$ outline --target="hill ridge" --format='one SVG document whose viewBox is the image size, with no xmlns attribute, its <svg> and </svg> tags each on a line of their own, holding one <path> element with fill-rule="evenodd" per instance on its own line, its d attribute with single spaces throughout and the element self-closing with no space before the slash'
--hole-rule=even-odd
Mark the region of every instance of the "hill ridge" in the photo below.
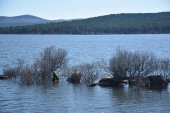
<svg viewBox="0 0 170 113">
<path fill-rule="evenodd" d="M 147 34 L 166 33 L 170 33 L 170 12 L 161 12 L 157 13 L 133 13 L 113 14 L 96 17 L 88 18 L 79 20 L 65 21 L 57 23 L 52 22 L 52 23 L 34 25 L 18 27 L 6 28 L 1 28 L 0 31 L 1 34 L 15 33 L 16 34 Z"/>
</svg>

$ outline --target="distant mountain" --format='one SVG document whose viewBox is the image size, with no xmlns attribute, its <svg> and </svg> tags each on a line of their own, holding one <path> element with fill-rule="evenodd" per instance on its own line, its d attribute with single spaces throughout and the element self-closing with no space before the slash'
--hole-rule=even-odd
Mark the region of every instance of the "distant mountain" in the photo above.
<svg viewBox="0 0 170 113">
<path fill-rule="evenodd" d="M 5 16 L 0 16 L 0 27 L 4 27 L 17 26 L 32 25 L 37 24 L 41 24 L 53 22 L 61 22 L 66 20 L 48 20 L 40 18 L 35 16 L 29 15 L 22 15 L 20 16 L 7 17 Z"/>
<path fill-rule="evenodd" d="M 57 23 L 51 23 L 35 25 L 26 26 L 22 26 L 6 28 L 0 28 L 0 33 L 3 34 L 158 34 L 162 33 L 166 34 L 170 33 L 170 12 L 162 12 L 158 13 L 138 13 L 118 14 L 114 14 L 96 17 L 78 20 L 66 21 L 61 22 Z"/>
</svg>

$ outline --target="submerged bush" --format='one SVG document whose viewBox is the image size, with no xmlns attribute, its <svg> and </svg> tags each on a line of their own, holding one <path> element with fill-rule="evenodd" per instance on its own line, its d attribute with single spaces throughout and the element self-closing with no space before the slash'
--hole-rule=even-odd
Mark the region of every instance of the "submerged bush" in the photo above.
<svg viewBox="0 0 170 113">
<path fill-rule="evenodd" d="M 34 84 L 35 80 L 33 79 L 35 75 L 34 76 L 34 71 L 32 70 L 33 69 L 28 66 L 24 66 L 26 67 L 22 67 L 21 71 L 20 69 L 20 74 L 19 72 L 21 82 L 28 85 L 33 84 Z"/>
<path fill-rule="evenodd" d="M 16 68 L 13 68 L 8 66 L 4 68 L 3 71 L 3 76 L 5 76 L 12 79 L 12 78 L 16 78 L 17 74 Z"/>
<path fill-rule="evenodd" d="M 80 83 L 81 77 L 82 77 L 81 73 L 75 73 L 77 72 L 73 73 L 67 78 L 68 83 L 69 82 L 75 84 Z"/>
<path fill-rule="evenodd" d="M 159 59 L 157 63 L 156 72 L 157 75 L 163 75 L 167 80 L 170 75 L 170 59 Z"/>
<path fill-rule="evenodd" d="M 170 74 L 170 60 L 168 59 L 162 59 L 156 58 L 153 54 L 135 52 L 131 52 L 124 50 L 118 50 L 115 55 L 111 58 L 109 63 L 110 65 L 110 71 L 112 75 L 115 80 L 114 82 L 116 83 L 117 82 L 122 83 L 120 82 L 126 78 L 127 80 L 128 78 L 129 86 L 133 86 L 146 87 L 154 89 L 162 89 L 167 87 L 167 83 L 168 83 L 167 79 Z"/>
<path fill-rule="evenodd" d="M 61 49 L 57 49 L 53 47 L 49 47 L 44 49 L 44 50 L 36 60 L 31 64 L 27 64 L 21 59 L 17 60 L 16 66 L 12 67 L 5 67 L 3 71 L 3 75 L 8 77 L 10 78 L 14 78 L 19 80 L 24 84 L 39 84 L 45 82 L 52 81 L 59 81 L 57 76 L 55 76 L 56 80 L 54 78 L 54 71 L 58 72 L 62 70 L 65 75 L 69 75 L 67 81 L 73 83 L 84 83 L 91 84 L 95 81 L 103 74 L 111 75 L 113 79 L 111 81 L 117 83 L 115 84 L 120 84 L 123 80 L 128 79 L 130 80 L 133 85 L 133 83 L 138 84 L 139 82 L 139 85 L 146 82 L 147 83 L 146 77 L 152 75 L 160 75 L 166 77 L 166 80 L 170 74 L 170 60 L 168 59 L 160 59 L 151 54 L 145 53 L 136 52 L 132 52 L 124 50 L 117 50 L 117 51 L 108 62 L 105 61 L 99 62 L 82 64 L 77 66 L 74 66 L 70 68 L 66 67 L 64 71 L 62 69 L 67 65 L 67 53 L 65 50 Z"/>
<path fill-rule="evenodd" d="M 156 58 L 152 55 L 145 53 L 133 52 L 135 53 L 124 50 L 118 50 L 115 55 L 111 58 L 109 63 L 110 65 L 110 70 L 111 74 L 115 77 L 121 78 L 122 77 L 126 77 L 131 76 L 129 77 L 136 76 L 146 76 L 154 72 L 157 64 L 156 63 Z"/>
<path fill-rule="evenodd" d="M 121 50 L 117 51 L 115 55 L 112 55 L 114 56 L 110 59 L 109 64 L 109 68 L 111 73 L 115 78 L 118 77 L 124 77 L 128 75 L 126 75 L 130 65 L 130 59 L 131 53 L 127 51 L 123 50 L 125 51 L 119 51 Z"/>
<path fill-rule="evenodd" d="M 5 68 L 3 72 L 3 75 L 12 76 L 12 78 L 16 77 L 24 84 L 35 84 L 40 83 L 47 80 L 52 77 L 52 73 L 55 71 L 58 71 L 64 65 L 67 63 L 67 52 L 63 49 L 55 49 L 52 45 L 52 47 L 45 48 L 43 52 L 41 54 L 40 52 L 40 57 L 36 59 L 33 63 L 34 64 L 29 65 L 25 64 L 24 60 L 21 59 L 17 61 L 17 63 L 15 67 L 11 68 Z"/>
<path fill-rule="evenodd" d="M 54 71 L 59 70 L 57 69 L 63 68 L 61 67 L 67 63 L 67 52 L 63 49 L 56 49 L 53 47 L 48 47 L 50 48 L 45 48 L 43 53 L 40 53 L 40 58 L 38 58 L 34 64 L 34 66 L 37 72 L 41 75 L 42 79 L 44 79 L 50 74 Z"/>
<path fill-rule="evenodd" d="M 69 77 L 68 76 L 68 81 L 72 79 L 73 80 L 77 80 L 77 83 L 80 83 L 81 82 L 89 84 L 94 82 L 98 77 L 98 73 L 99 73 L 97 69 L 97 63 L 86 63 L 88 64 L 84 64 L 76 66 L 75 66 L 69 69 L 68 73 Z"/>
<path fill-rule="evenodd" d="M 94 63 L 89 64 L 91 63 L 89 63 L 87 64 L 81 65 L 80 68 L 80 72 L 82 75 L 81 81 L 87 83 L 92 83 L 97 79 L 98 75 L 97 69 L 96 68 L 96 64 Z"/>
</svg>

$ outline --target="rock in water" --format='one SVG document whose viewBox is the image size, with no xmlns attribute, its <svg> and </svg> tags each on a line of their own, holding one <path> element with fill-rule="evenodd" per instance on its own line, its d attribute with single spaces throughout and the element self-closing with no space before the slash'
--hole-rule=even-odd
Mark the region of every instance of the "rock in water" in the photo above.
<svg viewBox="0 0 170 113">
<path fill-rule="evenodd" d="M 82 77 L 81 73 L 73 73 L 72 75 L 67 78 L 67 81 L 73 84 L 75 84 L 80 83 L 81 75 Z"/>
<path fill-rule="evenodd" d="M 2 75 L 0 75 L 0 80 L 7 80 L 11 79 L 11 77 Z"/>
<path fill-rule="evenodd" d="M 168 81 L 161 76 L 148 76 L 148 78 L 150 81 L 150 88 L 153 89 L 162 89 L 167 88 L 168 84 Z"/>
<path fill-rule="evenodd" d="M 90 83 L 87 85 L 92 87 L 97 85 L 97 83 Z"/>
<path fill-rule="evenodd" d="M 59 78 L 57 73 L 54 71 L 52 74 L 52 79 L 53 83 L 55 83 L 59 82 Z"/>
<path fill-rule="evenodd" d="M 99 81 L 98 85 L 100 86 L 109 87 L 116 87 L 121 85 L 121 81 L 113 78 L 113 77 L 109 78 L 103 78 Z"/>
</svg>

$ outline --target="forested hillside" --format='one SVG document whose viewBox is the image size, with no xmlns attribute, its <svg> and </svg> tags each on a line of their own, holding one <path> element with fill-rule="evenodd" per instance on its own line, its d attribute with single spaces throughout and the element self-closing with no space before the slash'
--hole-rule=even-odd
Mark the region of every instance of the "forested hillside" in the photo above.
<svg viewBox="0 0 170 113">
<path fill-rule="evenodd" d="M 48 20 L 38 17 L 30 15 L 21 15 L 19 16 L 11 16 L 13 17 L 0 16 L 0 27 L 13 27 L 18 26 L 31 25 L 40 24 L 44 24 L 52 22 L 61 22 L 66 20 Z"/>
<path fill-rule="evenodd" d="M 163 12 L 161 13 L 153 13 L 133 14 L 114 14 L 103 16 L 90 18 L 86 19 L 69 21 L 57 23 L 52 23 L 33 25 L 28 26 L 8 27 L 4 28 L 0 28 L 0 33 L 3 34 L 140 34 L 145 33 L 143 34 L 154 33 L 170 33 L 170 12 Z"/>
</svg>

